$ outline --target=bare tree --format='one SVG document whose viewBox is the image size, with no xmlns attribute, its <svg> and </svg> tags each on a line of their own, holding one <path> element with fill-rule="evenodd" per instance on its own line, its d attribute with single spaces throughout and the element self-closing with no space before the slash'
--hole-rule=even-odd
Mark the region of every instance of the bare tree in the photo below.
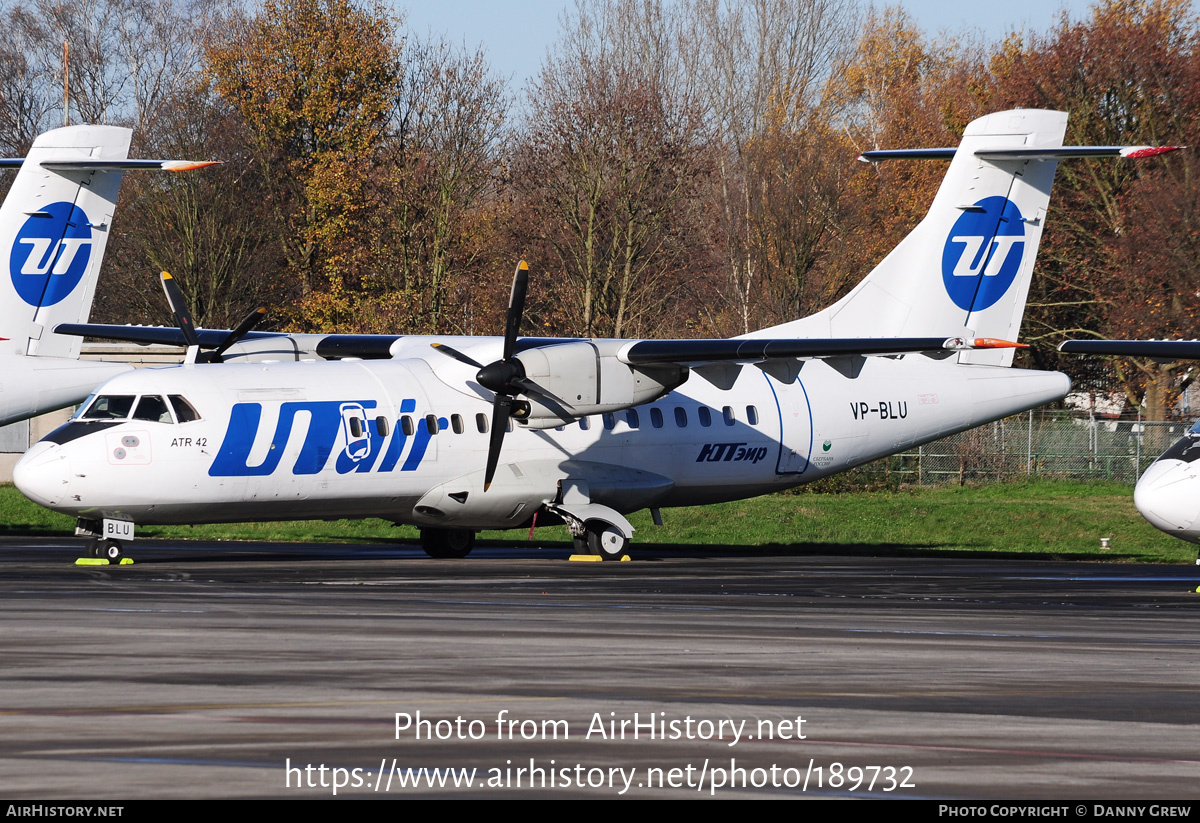
<svg viewBox="0 0 1200 823">
<path fill-rule="evenodd" d="M 556 51 L 545 66 L 531 95 L 529 125 L 515 154 L 513 182 L 527 209 L 529 229 L 548 246 L 566 285 L 561 308 L 570 332 L 591 336 L 650 333 L 673 321 L 670 305 L 694 267 L 696 248 L 705 234 L 697 216 L 710 165 L 698 112 L 686 96 L 677 54 L 663 28 L 668 22 L 661 4 L 608 0 L 579 4 Z"/>
<path fill-rule="evenodd" d="M 812 268 L 812 259 L 791 267 L 769 249 L 787 241 L 786 235 L 807 235 L 811 254 L 826 229 L 816 223 L 831 219 L 830 198 L 837 195 L 823 186 L 821 196 L 800 213 L 775 199 L 795 197 L 795 187 L 777 185 L 789 177 L 782 154 L 775 163 L 764 146 L 827 144 L 827 121 L 836 115 L 822 103 L 853 42 L 856 6 L 852 0 L 750 0 L 728 3 L 717 0 L 693 0 L 686 4 L 690 28 L 683 62 L 691 82 L 690 92 L 703 107 L 708 134 L 718 149 L 718 226 L 724 241 L 726 278 L 721 294 L 736 318 L 735 331 L 749 332 L 757 304 L 770 284 L 790 282 L 787 291 L 803 295 L 804 285 L 793 281 Z M 806 157 L 809 168 L 830 158 Z M 790 268 L 790 275 L 782 277 L 779 266 Z M 795 302 L 782 297 L 784 305 Z"/>
<path fill-rule="evenodd" d="M 47 62 L 45 50 L 46 34 L 36 16 L 23 6 L 8 8 L 3 17 L 6 36 L 0 46 L 0 147 L 7 155 L 23 155 L 31 145 L 35 137 L 48 128 L 53 113 L 57 112 L 61 124 L 62 91 L 61 69 Z"/>
<path fill-rule="evenodd" d="M 107 269 L 98 286 L 95 316 L 114 322 L 174 323 L 158 284 L 158 271 L 170 271 L 183 291 L 199 326 L 230 329 L 251 311 L 266 305 L 277 317 L 292 296 L 278 238 L 285 230 L 270 207 L 271 181 L 256 162 L 241 120 L 205 85 L 199 82 L 158 109 L 150 151 L 160 156 L 224 160 L 223 165 L 164 178 L 158 175 L 129 175 L 123 184 L 121 213 L 115 219 Z"/>
<path fill-rule="evenodd" d="M 378 207 L 372 225 L 376 270 L 391 295 L 404 294 L 409 316 L 405 325 L 426 330 L 471 329 L 476 288 L 482 270 L 490 266 L 493 246 L 486 241 L 488 216 L 495 207 L 495 190 L 501 171 L 500 151 L 509 101 L 504 82 L 491 72 L 483 52 L 453 47 L 443 40 L 407 40 L 402 56 L 404 79 L 393 108 L 392 129 L 376 179 Z M 446 313 L 452 304 L 458 311 Z"/>
</svg>

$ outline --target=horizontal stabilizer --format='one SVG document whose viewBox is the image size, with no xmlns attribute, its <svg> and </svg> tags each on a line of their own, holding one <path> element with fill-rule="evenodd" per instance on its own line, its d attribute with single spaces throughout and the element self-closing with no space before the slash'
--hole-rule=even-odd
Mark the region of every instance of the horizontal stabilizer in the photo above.
<svg viewBox="0 0 1200 823">
<path fill-rule="evenodd" d="M 1200 340 L 1068 340 L 1058 346 L 1060 351 L 1070 353 L 1140 357 L 1163 359 L 1200 359 Z"/>
<path fill-rule="evenodd" d="M 1064 146 L 1044 148 L 1015 148 L 1011 147 L 975 149 L 972 155 L 987 160 L 1056 160 L 1076 158 L 1095 158 L 1118 157 L 1138 159 L 1169 153 L 1187 147 L 1181 146 Z M 959 149 L 945 148 L 882 150 L 863 152 L 858 159 L 864 162 L 880 162 L 891 159 L 952 159 Z"/>
</svg>

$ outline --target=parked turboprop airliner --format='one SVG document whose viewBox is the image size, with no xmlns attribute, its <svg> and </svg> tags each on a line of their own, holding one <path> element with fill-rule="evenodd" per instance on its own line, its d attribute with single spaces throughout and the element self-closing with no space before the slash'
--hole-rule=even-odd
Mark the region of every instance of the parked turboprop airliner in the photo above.
<svg viewBox="0 0 1200 823">
<path fill-rule="evenodd" d="M 83 401 L 98 384 L 131 368 L 123 364 L 78 360 L 82 338 L 55 332 L 56 325 L 86 321 L 90 309 L 124 171 L 139 169 L 177 171 L 201 167 L 208 163 L 127 159 L 132 130 L 108 126 L 82 125 L 56 129 L 38 136 L 26 158 L 0 159 L 0 168 L 20 167 L 0 210 L 0 270 L 8 276 L 0 276 L 0 426 Z"/>
<path fill-rule="evenodd" d="M 190 364 L 120 375 L 101 387 L 72 420 L 29 450 L 15 470 L 15 483 L 29 498 L 79 519 L 77 533 L 92 536 L 91 553 L 117 561 L 136 525 L 374 516 L 421 527 L 423 547 L 434 557 L 465 556 L 477 530 L 564 521 L 580 547 L 608 559 L 624 556 L 633 530 L 624 515 L 637 509 L 692 505 L 743 498 L 792 487 L 1064 396 L 1071 385 L 1063 373 L 1009 369 L 1045 219 L 1056 162 L 1064 157 L 1130 154 L 1120 147 L 1062 147 L 1067 117 L 1058 111 L 1019 110 L 992 114 L 970 123 L 957 150 L 934 150 L 933 156 L 953 156 L 944 180 L 925 219 L 846 297 L 815 315 L 729 340 L 518 339 L 528 271 L 518 267 L 504 337 L 288 336 L 252 332 L 236 344 L 229 333 L 139 329 L 126 336 L 159 341 L 169 332 L 191 347 Z M 332 362 L 228 362 L 252 356 L 293 360 L 314 355 Z M 200 359 L 196 350 L 219 344 L 220 350 Z M 877 151 L 870 161 L 898 155 Z"/>
<path fill-rule="evenodd" d="M 1189 431 L 1151 464 L 1137 481 L 1134 497 L 1135 505 L 1146 520 L 1166 534 L 1200 545 L 1200 462 L 1200 422 L 1196 423 Z M 1200 341 L 1134 340 L 1071 340 L 1060 345 L 1060 351 L 1073 353 L 1151 358 L 1167 360 L 1185 360 L 1200 359 Z"/>
</svg>

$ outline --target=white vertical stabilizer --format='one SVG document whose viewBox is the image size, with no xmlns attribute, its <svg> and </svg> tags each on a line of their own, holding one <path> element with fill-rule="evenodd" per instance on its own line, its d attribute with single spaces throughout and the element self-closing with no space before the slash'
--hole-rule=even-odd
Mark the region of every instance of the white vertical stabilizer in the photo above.
<svg viewBox="0 0 1200 823">
<path fill-rule="evenodd" d="M 124 171 L 120 168 L 47 168 L 42 165 L 57 162 L 118 161 L 127 159 L 131 136 L 130 129 L 109 126 L 83 125 L 55 129 L 38 136 L 0 209 L 0 334 L 3 353 L 73 358 L 78 356 L 82 338 L 53 334 L 56 324 L 87 321 Z"/>
<path fill-rule="evenodd" d="M 990 114 L 969 124 L 930 209 L 920 224 L 842 300 L 815 315 L 747 335 L 751 337 L 861 337 L 868 328 L 872 337 L 918 337 L 958 334 L 968 329 L 970 336 L 1017 340 L 1058 159 L 1050 152 L 1045 158 L 983 158 L 976 151 L 1062 147 L 1067 121 L 1067 113 L 1037 110 L 1016 110 Z M 1012 348 L 961 353 L 959 362 L 1008 366 L 1012 363 Z"/>
</svg>

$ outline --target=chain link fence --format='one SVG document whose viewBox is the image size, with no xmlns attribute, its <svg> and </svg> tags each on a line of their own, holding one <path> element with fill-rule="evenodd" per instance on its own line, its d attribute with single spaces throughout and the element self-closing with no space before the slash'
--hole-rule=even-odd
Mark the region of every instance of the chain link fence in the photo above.
<svg viewBox="0 0 1200 823">
<path fill-rule="evenodd" d="M 1192 423 L 1098 418 L 1075 413 L 1035 410 L 978 427 L 855 469 L 856 481 L 891 486 L 902 484 L 935 485 L 995 482 L 1030 477 L 1065 479 L 1105 479 L 1133 485 L 1146 467 L 1189 429 Z"/>
</svg>

